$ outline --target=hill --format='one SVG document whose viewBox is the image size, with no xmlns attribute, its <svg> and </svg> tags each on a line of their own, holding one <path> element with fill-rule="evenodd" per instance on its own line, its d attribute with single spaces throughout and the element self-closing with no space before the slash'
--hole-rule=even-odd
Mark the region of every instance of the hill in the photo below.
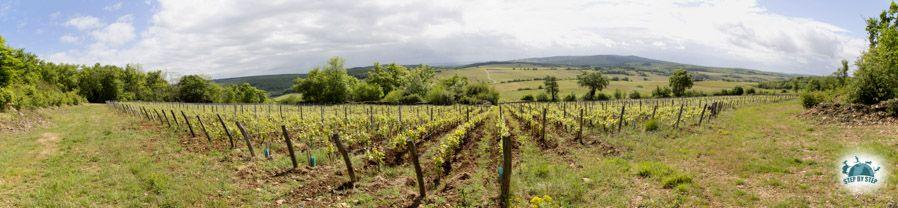
<svg viewBox="0 0 898 208">
<path fill-rule="evenodd" d="M 437 67 L 437 77 L 443 78 L 455 75 L 463 76 L 475 81 L 489 82 L 498 88 L 513 87 L 502 91 L 524 91 L 509 94 L 505 99 L 514 99 L 520 93 L 534 93 L 538 87 L 540 78 L 551 75 L 571 83 L 571 88 L 577 88 L 575 82 L 571 80 L 584 71 L 591 70 L 598 70 L 611 77 L 623 78 L 628 77 L 636 88 L 622 88 L 626 91 L 649 91 L 651 87 L 664 84 L 668 75 L 676 69 L 684 69 L 693 73 L 696 80 L 703 81 L 715 81 L 714 87 L 706 90 L 715 90 L 740 85 L 746 85 L 756 82 L 787 79 L 796 75 L 762 71 L 751 69 L 701 66 L 664 61 L 635 56 L 609 55 L 594 55 L 592 56 L 560 56 L 529 58 L 505 61 L 495 61 L 474 63 L 465 65 L 444 67 Z M 304 77 L 306 74 L 278 74 L 240 77 L 212 80 L 218 83 L 225 84 L 233 84 L 248 83 L 258 88 L 268 91 L 272 97 L 289 93 L 293 82 L 297 78 Z M 361 79 L 365 78 L 373 66 L 347 68 L 349 74 Z M 416 67 L 420 65 L 403 65 L 409 68 Z M 651 80 L 655 83 L 639 83 Z"/>
</svg>

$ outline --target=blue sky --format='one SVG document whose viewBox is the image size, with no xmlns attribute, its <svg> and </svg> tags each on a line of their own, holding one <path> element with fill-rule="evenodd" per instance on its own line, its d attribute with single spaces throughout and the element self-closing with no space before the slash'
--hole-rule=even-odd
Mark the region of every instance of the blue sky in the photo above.
<svg viewBox="0 0 898 208">
<path fill-rule="evenodd" d="M 382 1 L 374 2 L 345 0 L 323 1 L 261 1 L 235 0 L 201 1 L 154 0 L 126 1 L 119 0 L 51 1 L 0 0 L 0 33 L 12 47 L 23 48 L 51 61 L 85 64 L 98 63 L 119 64 L 138 63 L 149 69 L 161 69 L 175 76 L 187 74 L 205 74 L 216 78 L 247 75 L 304 72 L 322 63 L 330 56 L 344 56 L 350 66 L 370 65 L 373 61 L 406 63 L 460 63 L 544 56 L 610 54 L 633 55 L 692 64 L 750 68 L 788 73 L 827 74 L 843 59 L 853 60 L 865 46 L 864 18 L 874 16 L 887 7 L 889 1 L 858 0 L 674 0 L 662 1 L 610 0 L 512 1 L 492 0 L 426 1 Z"/>
</svg>

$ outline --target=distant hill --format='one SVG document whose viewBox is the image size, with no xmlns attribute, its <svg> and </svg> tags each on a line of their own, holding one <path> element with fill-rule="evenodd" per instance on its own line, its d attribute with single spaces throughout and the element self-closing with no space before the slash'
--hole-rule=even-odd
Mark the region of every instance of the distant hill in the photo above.
<svg viewBox="0 0 898 208">
<path fill-rule="evenodd" d="M 738 75 L 761 75 L 787 78 L 795 75 L 781 73 L 769 72 L 751 69 L 720 67 L 710 67 L 686 64 L 657 60 L 636 56 L 606 55 L 593 55 L 591 56 L 557 56 L 512 60 L 512 62 L 517 62 L 554 65 L 559 65 L 579 67 L 614 67 L 656 71 L 664 73 L 669 73 L 677 69 L 683 69 L 693 72 L 705 72 Z"/>
<path fill-rule="evenodd" d="M 449 71 L 457 69 L 463 69 L 483 67 L 527 67 L 550 68 L 581 68 L 600 69 L 607 73 L 621 73 L 621 71 L 630 71 L 635 72 L 639 71 L 656 73 L 662 75 L 667 75 L 677 69 L 684 69 L 691 72 L 697 72 L 693 75 L 698 79 L 707 80 L 760 81 L 786 79 L 797 75 L 769 72 L 751 69 L 701 66 L 664 61 L 635 56 L 611 55 L 593 55 L 591 56 L 563 56 L 541 57 L 502 61 L 481 62 L 457 66 L 434 67 L 439 71 Z M 290 92 L 293 82 L 296 78 L 305 77 L 305 74 L 278 74 L 217 79 L 212 81 L 223 84 L 233 84 L 248 83 L 258 88 L 268 91 L 271 96 L 279 96 Z M 348 74 L 364 80 L 373 66 L 347 68 Z M 403 65 L 409 68 L 413 68 L 420 65 Z"/>
<path fill-rule="evenodd" d="M 676 63 L 656 60 L 635 56 L 607 55 L 595 55 L 591 56 L 558 56 L 522 59 L 512 61 L 517 62 L 534 63 L 573 66 L 608 67 L 619 66 L 646 66 L 654 64 L 678 64 Z"/>
<path fill-rule="evenodd" d="M 304 78 L 307 74 L 277 74 L 273 75 L 265 75 L 249 76 L 229 78 L 217 79 L 213 80 L 214 82 L 227 85 L 232 84 L 237 84 L 248 83 L 255 87 L 269 92 L 270 96 L 274 97 L 285 94 L 290 92 L 293 84 L 293 80 L 300 78 Z M 367 72 L 371 70 L 374 66 L 366 66 L 362 67 L 355 67 L 347 69 L 347 73 L 362 80 L 367 77 Z M 411 68 L 419 66 L 420 65 L 405 65 L 403 66 Z"/>
</svg>

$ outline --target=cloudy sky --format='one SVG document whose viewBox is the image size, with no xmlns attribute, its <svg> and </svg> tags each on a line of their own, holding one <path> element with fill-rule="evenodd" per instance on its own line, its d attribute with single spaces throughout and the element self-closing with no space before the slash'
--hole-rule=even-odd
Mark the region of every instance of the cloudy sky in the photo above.
<svg viewBox="0 0 898 208">
<path fill-rule="evenodd" d="M 404 0 L 338 0 L 316 1 L 288 0 L 150 0 L 140 1 L 106 0 L 57 1 L 0 0 L 0 33 L 12 47 L 23 48 L 51 61 L 84 64 L 100 63 L 121 65 L 131 63 L 141 64 L 146 69 L 160 69 L 176 75 L 203 74 L 218 78 L 248 75 L 305 72 L 332 56 L 343 56 L 349 66 L 369 65 L 376 61 L 382 62 L 443 64 L 515 59 L 541 56 L 610 54 L 631 55 L 698 65 L 753 68 L 768 71 L 809 74 L 829 74 L 842 58 L 852 60 L 865 48 L 864 18 L 878 15 L 889 3 L 884 0 L 502 0 L 458 0 L 436 1 Z"/>
</svg>

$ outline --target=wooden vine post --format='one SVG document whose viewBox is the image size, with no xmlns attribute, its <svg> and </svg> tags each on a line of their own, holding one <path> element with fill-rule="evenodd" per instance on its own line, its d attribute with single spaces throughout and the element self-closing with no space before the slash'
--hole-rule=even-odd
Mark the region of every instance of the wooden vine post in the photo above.
<svg viewBox="0 0 898 208">
<path fill-rule="evenodd" d="M 708 104 L 704 104 L 703 109 L 702 107 L 702 111 L 700 115 L 698 126 L 701 126 L 702 122 L 703 122 L 706 109 L 708 109 Z"/>
<path fill-rule="evenodd" d="M 182 117 L 184 118 L 185 122 L 188 127 L 189 131 L 190 132 L 192 137 L 196 137 L 196 135 L 189 120 L 189 119 L 183 111 L 181 111 Z"/>
<path fill-rule="evenodd" d="M 619 117 L 618 132 L 619 134 L 621 131 L 621 130 L 623 123 L 625 116 L 624 118 L 626 104 L 623 104 L 621 110 Z"/>
<path fill-rule="evenodd" d="M 235 147 L 233 136 L 231 132 L 229 130 L 222 118 L 219 114 L 216 114 L 221 124 L 224 131 L 228 137 L 229 139 L 230 149 L 234 149 Z"/>
<path fill-rule="evenodd" d="M 351 159 L 346 148 L 342 143 L 340 139 L 340 137 L 338 133 L 334 133 L 332 136 L 332 141 L 334 142 L 343 158 L 350 178 L 349 185 L 350 187 L 354 187 L 354 183 L 356 182 L 356 178 L 354 172 L 351 161 Z"/>
<path fill-rule="evenodd" d="M 546 138 L 546 131 L 547 117 L 546 119 L 547 114 L 547 110 L 544 106 L 542 113 L 541 123 L 542 125 L 540 135 L 540 140 L 544 142 Z"/>
<path fill-rule="evenodd" d="M 240 121 L 236 121 L 236 125 L 237 125 L 240 131 L 243 135 L 244 136 L 244 140 L 247 146 L 251 156 L 251 158 L 254 158 L 255 157 L 254 150 L 251 143 L 251 136 L 245 129 Z"/>
<path fill-rule="evenodd" d="M 409 152 L 411 157 L 416 177 L 420 199 L 424 199 L 426 196 L 426 192 L 423 175 L 423 172 L 420 165 L 418 156 L 417 151 L 416 143 L 409 138 L 407 138 L 406 141 L 410 148 Z"/>
<path fill-rule="evenodd" d="M 584 143 L 582 138 L 584 122 L 584 108 L 582 108 L 580 109 L 579 118 L 579 127 L 578 131 L 577 138 L 580 144 L 583 145 Z"/>
<path fill-rule="evenodd" d="M 281 125 L 282 129 L 284 138 L 290 155 L 290 157 L 292 164 L 293 169 L 297 169 L 298 165 L 295 154 L 293 144 L 290 137 L 287 129 L 285 125 Z"/>
<path fill-rule="evenodd" d="M 501 187 L 500 206 L 504 208 L 509 207 L 510 189 L 510 180 L 512 172 L 512 147 L 511 142 L 509 136 L 502 136 L 503 159 L 501 181 Z M 499 122 L 505 122 L 503 120 Z M 582 115 L 582 109 L 581 112 Z"/>
<path fill-rule="evenodd" d="M 212 143 L 212 139 L 199 115 L 196 115 L 196 119 L 197 119 L 200 126 L 201 126 L 201 130 L 203 131 L 205 136 L 207 137 L 207 141 L 211 143 L 210 144 Z"/>
<path fill-rule="evenodd" d="M 680 123 L 681 118 L 685 104 L 681 104 L 681 109 L 680 107 L 676 122 L 674 126 L 674 128 L 678 128 L 678 124 Z"/>
</svg>

